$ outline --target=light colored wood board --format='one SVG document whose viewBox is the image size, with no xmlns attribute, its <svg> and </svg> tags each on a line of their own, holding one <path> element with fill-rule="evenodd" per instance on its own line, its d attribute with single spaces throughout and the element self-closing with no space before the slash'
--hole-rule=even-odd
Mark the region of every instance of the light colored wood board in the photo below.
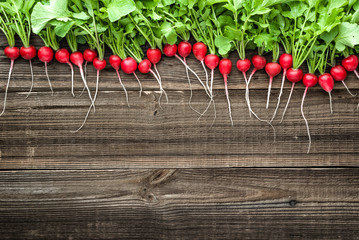
<svg viewBox="0 0 359 240">
<path fill-rule="evenodd" d="M 359 169 L 197 169 L 177 170 L 163 169 L 161 170 L 108 170 L 86 171 L 0 171 L 0 233 L 1 239 L 122 239 L 271 239 L 355 239 L 359 232 L 359 199 L 358 195 Z"/>
<path fill-rule="evenodd" d="M 35 93 L 25 100 L 26 93 L 10 93 L 6 114 L 0 118 L 0 142 L 1 154 L 0 169 L 81 169 L 116 168 L 152 168 L 165 167 L 172 168 L 205 167 L 312 166 L 358 166 L 359 137 L 357 99 L 344 97 L 346 91 L 337 91 L 333 92 L 334 112 L 332 116 L 329 111 L 328 96 L 321 91 L 310 90 L 305 103 L 305 113 L 310 125 L 313 143 L 310 155 L 306 154 L 308 139 L 305 125 L 300 113 L 300 103 L 302 92 L 299 88 L 294 94 L 284 122 L 280 125 L 278 118 L 274 123 L 277 134 L 276 143 L 273 143 L 273 132 L 268 125 L 249 117 L 242 90 L 230 90 L 235 127 L 230 126 L 226 101 L 223 91 L 215 91 L 218 117 L 212 129 L 213 109 L 198 122 L 198 115 L 188 107 L 189 91 L 169 91 L 170 104 L 163 103 L 163 109 L 159 108 L 157 100 L 160 93 L 146 92 L 140 99 L 135 91 L 130 93 L 130 109 L 126 106 L 123 92 L 99 92 L 96 115 L 91 114 L 86 126 L 77 135 L 70 132 L 80 126 L 89 105 L 88 97 L 74 98 L 68 93 L 58 92 L 52 97 L 47 93 Z M 278 91 L 274 91 L 269 111 L 265 110 L 266 90 L 252 90 L 251 97 L 253 108 L 262 118 L 269 119 L 275 107 Z M 199 109 L 205 109 L 208 100 L 203 92 L 195 91 L 192 105 Z M 282 112 L 289 91 L 285 91 L 278 117 Z"/>
</svg>

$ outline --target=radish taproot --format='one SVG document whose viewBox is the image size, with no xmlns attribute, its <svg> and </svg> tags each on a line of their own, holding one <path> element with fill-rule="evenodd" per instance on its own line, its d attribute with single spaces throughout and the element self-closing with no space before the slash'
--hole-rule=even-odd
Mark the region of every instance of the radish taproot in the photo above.
<svg viewBox="0 0 359 240">
<path fill-rule="evenodd" d="M 120 73 L 119 72 L 121 65 L 122 60 L 119 56 L 115 55 L 111 55 L 109 58 L 109 62 L 112 67 L 113 68 L 114 68 L 118 77 L 120 84 L 123 89 L 125 93 L 126 102 L 128 107 L 130 107 L 129 105 L 128 94 L 126 89 L 121 79 Z"/>
<path fill-rule="evenodd" d="M 73 97 L 75 97 L 74 90 L 74 71 L 72 63 L 70 61 L 70 54 L 67 49 L 63 49 L 65 48 L 61 49 L 60 49 L 55 52 L 55 58 L 58 62 L 63 63 L 64 63 L 68 64 L 71 70 L 71 93 Z"/>
<path fill-rule="evenodd" d="M 269 76 L 270 77 L 269 82 L 267 98 L 266 109 L 268 109 L 269 105 L 270 95 L 272 86 L 273 78 L 278 75 L 281 71 L 281 67 L 278 63 L 274 62 L 271 62 L 266 64 L 265 70 Z"/>
<path fill-rule="evenodd" d="M 332 102 L 332 98 L 331 93 L 334 87 L 334 80 L 332 76 L 328 73 L 323 73 L 325 74 L 320 75 L 318 81 L 319 84 L 325 92 L 326 91 L 329 95 L 330 105 L 330 109 L 332 115 L 333 113 Z"/>
<path fill-rule="evenodd" d="M 354 72 L 356 75 L 358 79 L 359 77 L 359 75 L 356 69 L 358 68 L 359 60 L 357 56 L 355 55 L 350 55 L 350 56 L 343 59 L 342 61 L 342 65 L 346 70 L 350 72 Z"/>
<path fill-rule="evenodd" d="M 347 86 L 344 80 L 345 80 L 347 76 L 347 72 L 345 68 L 343 66 L 339 65 L 338 65 L 331 68 L 330 73 L 334 79 L 334 80 L 339 81 L 341 81 L 344 86 L 348 92 L 351 96 L 355 97 L 356 95 L 352 93 L 351 92 Z M 348 68 L 348 66 L 347 65 L 347 68 L 350 69 L 352 68 Z"/>
<path fill-rule="evenodd" d="M 50 79 L 48 73 L 47 64 L 51 62 L 53 58 L 54 54 L 52 49 L 50 47 L 44 46 L 45 47 L 41 47 L 38 51 L 38 57 L 41 62 L 44 62 L 45 70 L 45 71 L 49 85 L 51 91 L 53 96 L 53 94 L 54 92 L 52 87 Z"/>
<path fill-rule="evenodd" d="M 20 49 L 20 54 L 22 58 L 29 61 L 31 76 L 31 86 L 27 96 L 28 97 L 32 91 L 34 84 L 33 68 L 32 65 L 32 59 L 36 57 L 36 49 L 34 46 L 30 45 L 28 47 L 22 46 Z"/>
<path fill-rule="evenodd" d="M 305 89 L 302 100 L 301 105 L 301 113 L 306 125 L 309 141 L 309 143 L 307 153 L 309 153 L 311 148 L 311 143 L 312 143 L 309 126 L 308 122 L 304 114 L 303 107 L 304 109 L 304 101 L 307 94 L 309 88 L 314 87 L 318 82 L 318 77 L 315 75 L 311 73 L 308 73 L 303 76 L 303 83 L 305 87 Z"/>
<path fill-rule="evenodd" d="M 221 59 L 219 63 L 219 70 L 222 75 L 224 79 L 225 92 L 227 100 L 228 106 L 229 115 L 231 124 L 233 127 L 233 121 L 232 116 L 231 105 L 228 90 L 228 76 L 230 73 L 232 69 L 232 61 L 227 58 L 223 58 L 225 59 Z"/>
<path fill-rule="evenodd" d="M 131 57 L 126 57 L 128 58 L 123 59 L 121 63 L 121 68 L 124 73 L 129 74 L 133 74 L 136 79 L 138 83 L 140 88 L 140 92 L 139 94 L 141 97 L 142 93 L 142 85 L 138 77 L 135 72 L 137 69 L 137 63 L 135 59 Z"/>
</svg>

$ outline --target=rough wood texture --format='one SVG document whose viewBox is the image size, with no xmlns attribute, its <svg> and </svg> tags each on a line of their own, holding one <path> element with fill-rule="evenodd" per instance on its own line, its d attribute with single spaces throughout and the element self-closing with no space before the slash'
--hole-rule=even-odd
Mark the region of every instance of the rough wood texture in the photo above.
<svg viewBox="0 0 359 240">
<path fill-rule="evenodd" d="M 2 239 L 37 239 L 41 238 L 54 239 L 78 239 L 80 235 L 87 239 L 267 239 L 357 239 L 359 231 L 359 200 L 358 195 L 359 169 L 227 169 L 169 170 L 112 170 L 68 171 L 8 171 L 0 172 L 0 222 Z"/>
</svg>

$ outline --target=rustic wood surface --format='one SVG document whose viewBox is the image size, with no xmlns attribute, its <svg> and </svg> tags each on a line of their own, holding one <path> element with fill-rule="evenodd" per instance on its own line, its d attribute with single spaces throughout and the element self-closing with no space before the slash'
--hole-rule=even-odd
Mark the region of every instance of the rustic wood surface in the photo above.
<svg viewBox="0 0 359 240">
<path fill-rule="evenodd" d="M 359 239 L 359 186 L 359 129 L 357 104 L 359 97 L 350 97 L 341 83 L 336 83 L 333 98 L 334 115 L 330 115 L 328 94 L 317 86 L 309 91 L 305 104 L 305 113 L 309 121 L 313 140 L 311 153 L 307 154 L 308 139 L 304 122 L 300 113 L 300 103 L 304 88 L 300 83 L 296 88 L 284 122 L 279 122 L 291 85 L 286 82 L 281 106 L 274 124 L 276 135 L 275 144 L 273 130 L 266 124 L 249 117 L 244 98 L 244 80 L 234 66 L 229 79 L 230 95 L 235 126 L 231 128 L 221 76 L 215 71 L 215 87 L 217 118 L 212 128 L 213 108 L 197 122 L 198 115 L 187 106 L 190 95 L 184 67 L 175 59 L 164 58 L 158 67 L 163 79 L 163 85 L 169 97 L 169 104 L 162 98 L 162 109 L 158 103 L 159 94 L 157 82 L 151 76 L 138 73 L 145 91 L 140 98 L 135 77 L 120 73 L 129 92 L 130 108 L 126 105 L 123 92 L 114 71 L 108 66 L 101 74 L 100 90 L 96 106 L 96 113 L 91 115 L 85 127 L 77 134 L 71 132 L 79 127 L 89 106 L 88 95 L 72 97 L 70 91 L 70 69 L 66 64 L 51 63 L 48 69 L 55 93 L 51 96 L 42 62 L 34 60 L 35 87 L 33 93 L 26 98 L 31 83 L 28 61 L 17 59 L 10 87 L 6 113 L 0 117 L 0 239 Z M 250 90 L 253 109 L 264 119 L 269 119 L 274 110 L 279 91 L 281 76 L 275 78 L 269 110 L 265 110 L 268 78 L 263 70 L 255 75 Z M 193 98 L 192 105 L 197 109 L 205 109 L 209 99 L 192 75 Z M 9 61 L 0 53 L 0 99 L 3 100 L 9 65 Z M 359 81 L 351 72 L 345 82 L 354 93 L 359 93 Z M 202 66 L 191 56 L 187 63 L 204 78 Z M 90 87 L 94 91 L 96 78 L 93 66 L 88 66 L 88 79 Z M 79 70 L 75 67 L 77 96 L 82 88 Z M 0 49 L 7 45 L 1 34 Z M 34 38 L 34 46 L 41 46 L 41 40 Z M 234 53 L 231 58 L 234 62 L 238 58 Z"/>
</svg>

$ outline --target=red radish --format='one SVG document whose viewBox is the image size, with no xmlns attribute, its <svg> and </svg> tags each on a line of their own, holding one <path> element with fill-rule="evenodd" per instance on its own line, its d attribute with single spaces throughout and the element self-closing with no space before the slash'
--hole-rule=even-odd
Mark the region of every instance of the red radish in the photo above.
<svg viewBox="0 0 359 240">
<path fill-rule="evenodd" d="M 207 53 L 207 47 L 204 43 L 200 42 L 198 42 L 193 45 L 193 53 L 197 60 L 202 61 L 200 62 L 204 61 L 205 57 Z"/>
<path fill-rule="evenodd" d="M 265 70 L 270 77 L 269 82 L 268 92 L 267 99 L 266 109 L 268 109 L 269 105 L 270 95 L 272 84 L 273 78 L 278 75 L 281 71 L 281 67 L 278 63 L 274 62 L 271 62 L 266 65 Z"/>
<path fill-rule="evenodd" d="M 162 55 L 160 49 L 155 49 L 149 48 L 147 51 L 147 57 L 150 62 L 154 65 L 154 68 L 157 74 L 159 79 L 161 80 L 160 74 L 159 73 L 157 69 L 157 63 L 160 62 Z"/>
<path fill-rule="evenodd" d="M 58 49 L 55 54 L 55 58 L 58 62 L 63 63 L 65 63 L 69 65 L 71 70 L 71 74 L 72 76 L 71 81 L 72 85 L 71 90 L 72 95 L 75 96 L 74 91 L 74 70 L 72 65 L 70 61 L 70 54 L 67 49 Z"/>
<path fill-rule="evenodd" d="M 176 55 L 177 51 L 177 49 L 178 49 L 176 44 L 170 45 L 171 44 L 166 44 L 163 49 L 163 53 L 168 57 L 174 57 Z"/>
<path fill-rule="evenodd" d="M 129 108 L 128 94 L 126 89 L 123 83 L 122 82 L 121 77 L 119 71 L 121 64 L 122 60 L 119 56 L 115 55 L 111 55 L 109 59 L 109 61 L 110 65 L 114 68 L 116 72 L 120 83 L 125 93 L 126 98 L 126 102 Z"/>
<path fill-rule="evenodd" d="M 142 85 L 140 81 L 135 72 L 137 68 L 137 63 L 135 59 L 131 57 L 128 57 L 121 61 L 121 67 L 122 71 L 126 73 L 127 74 L 133 74 L 138 82 L 140 88 L 140 92 L 139 94 L 141 97 L 142 91 Z"/>
<path fill-rule="evenodd" d="M 311 138 L 310 131 L 309 127 L 308 122 L 304 114 L 303 108 L 304 104 L 304 102 L 307 92 L 310 87 L 314 87 L 318 82 L 318 79 L 316 75 L 310 73 L 306 74 L 305 74 L 303 78 L 303 83 L 305 86 L 306 87 L 303 95 L 301 106 L 301 112 L 306 125 L 308 134 L 309 142 L 307 154 L 308 153 L 310 152 L 311 142 Z"/>
<path fill-rule="evenodd" d="M 6 107 L 7 96 L 9 84 L 10 84 L 11 75 L 13 70 L 15 60 L 20 56 L 20 52 L 18 48 L 14 46 L 14 47 L 7 46 L 4 50 L 5 55 L 11 60 L 9 72 L 8 79 L 6 87 L 4 101 L 3 105 L 3 109 L 0 115 L 1 116 L 4 114 Z"/>
<path fill-rule="evenodd" d="M 342 66 L 339 65 L 332 67 L 330 71 L 331 74 L 336 81 L 340 81 L 342 82 L 344 86 L 347 90 L 350 95 L 354 97 L 357 95 L 352 94 L 348 87 L 347 86 L 344 81 L 346 79 L 347 75 L 346 69 Z"/>
<path fill-rule="evenodd" d="M 246 94 L 247 97 L 248 88 L 248 83 L 247 85 L 248 80 L 247 79 L 246 72 L 250 69 L 251 65 L 251 63 L 249 59 L 239 59 L 236 64 L 238 70 L 242 72 L 245 81 L 246 87 Z M 246 101 L 249 111 L 251 117 L 251 112 L 250 103 L 248 101 Z M 247 100 L 247 98 L 246 96 L 246 99 Z"/>
<path fill-rule="evenodd" d="M 47 64 L 52 61 L 54 55 L 53 51 L 50 47 L 44 46 L 45 47 L 41 47 L 38 51 L 38 57 L 41 62 L 44 62 L 45 70 L 45 71 L 47 78 L 52 94 L 53 96 L 53 90 L 50 79 L 49 78 L 47 67 Z"/>
<path fill-rule="evenodd" d="M 282 123 L 286 112 L 288 107 L 294 90 L 295 84 L 303 79 L 303 73 L 302 69 L 297 69 L 289 68 L 287 71 L 286 75 L 288 80 L 293 83 L 292 84 L 292 85 L 290 93 L 284 110 L 282 116 L 280 123 Z"/>
<path fill-rule="evenodd" d="M 346 70 L 350 72 L 354 71 L 354 72 L 359 79 L 359 75 L 357 71 L 356 70 L 358 66 L 359 62 L 359 60 L 357 56 L 356 55 L 352 55 L 348 57 L 343 59 L 342 61 L 342 65 Z"/>
<path fill-rule="evenodd" d="M 31 86 L 29 92 L 27 96 L 28 97 L 32 91 L 34 83 L 34 79 L 32 66 L 32 62 L 31 60 L 36 57 L 36 48 L 34 46 L 30 45 L 31 46 L 27 47 L 22 46 L 20 49 L 20 54 L 25 60 L 29 60 L 31 75 Z"/>
<path fill-rule="evenodd" d="M 87 66 L 88 62 L 93 62 L 93 61 L 98 55 L 96 51 L 92 49 L 86 49 L 83 54 L 84 59 L 85 61 L 84 70 L 85 80 L 87 77 Z M 85 87 L 84 87 L 80 95 L 81 97 L 82 95 L 86 89 Z"/>
<path fill-rule="evenodd" d="M 226 58 L 223 58 L 219 63 L 219 69 L 221 74 L 223 75 L 225 88 L 225 92 L 228 104 L 229 114 L 229 115 L 232 127 L 233 125 L 233 123 L 231 109 L 231 105 L 229 97 L 227 80 L 230 73 L 232 69 L 232 61 Z"/>
<path fill-rule="evenodd" d="M 96 87 L 95 94 L 93 98 L 91 106 L 90 106 L 83 122 L 81 126 L 75 131 L 72 132 L 75 133 L 82 129 L 86 122 L 91 111 L 91 109 L 93 106 L 95 110 L 95 103 L 97 98 L 99 86 L 99 79 L 100 71 L 104 69 L 105 68 L 107 64 L 105 60 L 103 59 L 99 59 L 97 56 L 94 60 L 93 58 L 93 65 L 97 71 Z"/>
<path fill-rule="evenodd" d="M 333 115 L 332 104 L 332 98 L 331 93 L 334 87 L 334 80 L 332 76 L 328 73 L 327 73 L 320 75 L 318 81 L 320 86 L 321 86 L 324 91 L 328 92 L 330 100 L 330 110 Z"/>
<path fill-rule="evenodd" d="M 95 113 L 95 107 L 93 99 L 91 95 L 91 93 L 87 84 L 87 82 L 85 78 L 83 68 L 83 64 L 84 60 L 83 55 L 81 52 L 77 51 L 72 53 L 71 52 L 70 58 L 71 62 L 77 66 L 79 66 L 78 67 L 80 71 L 81 77 L 88 93 L 90 99 L 92 103 L 92 104 L 90 107 L 90 108 L 93 107 Z"/>
<path fill-rule="evenodd" d="M 211 81 L 210 92 L 214 91 L 213 90 L 214 71 L 214 70 L 219 64 L 220 60 L 218 56 L 214 54 L 207 54 L 204 60 L 205 64 L 211 71 Z"/>
<path fill-rule="evenodd" d="M 293 63 L 293 58 L 291 54 L 290 54 L 285 53 L 280 56 L 279 61 L 280 66 L 283 68 L 283 74 L 281 86 L 280 92 L 278 98 L 277 105 L 271 120 L 270 122 L 272 122 L 274 119 L 276 115 L 280 105 L 281 97 L 283 93 L 283 91 L 287 70 L 292 67 Z"/>
</svg>

